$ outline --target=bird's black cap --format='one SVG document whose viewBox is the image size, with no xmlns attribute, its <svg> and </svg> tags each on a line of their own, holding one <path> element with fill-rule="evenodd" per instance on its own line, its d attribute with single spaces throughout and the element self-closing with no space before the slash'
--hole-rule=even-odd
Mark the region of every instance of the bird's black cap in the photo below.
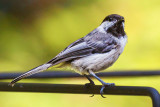
<svg viewBox="0 0 160 107">
<path fill-rule="evenodd" d="M 119 20 L 117 21 L 121 20 L 124 21 L 124 17 L 117 14 L 113 14 L 109 15 L 106 17 L 105 18 L 102 22 L 102 23 L 106 21 L 110 21 Z"/>
</svg>

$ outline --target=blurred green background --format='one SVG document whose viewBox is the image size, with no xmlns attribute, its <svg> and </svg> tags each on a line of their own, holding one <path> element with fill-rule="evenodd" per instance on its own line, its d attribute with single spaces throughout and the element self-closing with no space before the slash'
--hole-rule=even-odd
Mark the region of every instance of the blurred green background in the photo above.
<svg viewBox="0 0 160 107">
<path fill-rule="evenodd" d="M 160 0 L 133 0 L 135 1 L 127 0 L 44 0 L 16 0 L 12 1 L 6 0 L 1 0 L 0 3 L 0 72 L 11 72 L 26 71 L 48 61 L 61 51 L 68 45 L 74 41 L 86 35 L 100 24 L 106 15 L 113 14 L 119 14 L 125 17 L 126 22 L 125 25 L 125 30 L 128 36 L 128 42 L 123 53 L 115 64 L 106 71 L 123 70 L 160 70 L 160 42 Z M 0 106 L 3 107 L 64 107 L 98 107 L 136 107 L 152 107 L 151 100 L 149 97 L 125 96 L 107 96 L 106 100 L 97 95 L 91 99 L 88 95 L 55 94 L 41 93 L 22 93 L 0 92 Z M 118 85 L 139 86 L 150 86 L 160 90 L 160 86 L 159 84 L 160 78 L 158 76 L 154 77 L 108 78 L 103 78 L 104 81 L 109 82 L 114 82 Z M 22 80 L 22 82 L 56 83 L 77 84 L 83 84 L 89 81 L 85 79 L 76 79 L 68 79 Z M 96 84 L 100 84 L 96 79 Z"/>
</svg>

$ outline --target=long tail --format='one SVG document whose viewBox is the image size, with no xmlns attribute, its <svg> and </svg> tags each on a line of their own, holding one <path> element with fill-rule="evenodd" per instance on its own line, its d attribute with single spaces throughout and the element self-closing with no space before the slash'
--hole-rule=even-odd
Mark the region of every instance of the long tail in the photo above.
<svg viewBox="0 0 160 107">
<path fill-rule="evenodd" d="M 49 68 L 50 67 L 54 65 L 52 64 L 46 63 L 48 64 L 44 64 L 32 69 L 32 70 L 29 71 L 19 76 L 10 82 L 12 83 L 8 84 L 13 87 L 15 83 L 24 78 L 32 75 L 43 71 Z"/>
</svg>

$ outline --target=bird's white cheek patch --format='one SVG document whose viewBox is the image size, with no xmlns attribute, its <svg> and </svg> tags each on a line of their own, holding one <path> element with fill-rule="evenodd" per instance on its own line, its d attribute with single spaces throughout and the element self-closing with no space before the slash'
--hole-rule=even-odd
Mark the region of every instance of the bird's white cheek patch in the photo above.
<svg viewBox="0 0 160 107">
<path fill-rule="evenodd" d="M 104 22 L 97 28 L 98 31 L 102 33 L 106 33 L 107 29 L 115 24 L 115 22 L 111 22 L 108 21 Z"/>
<path fill-rule="evenodd" d="M 102 33 L 106 33 L 105 29 L 101 26 L 100 25 L 97 29 L 98 31 Z"/>
</svg>

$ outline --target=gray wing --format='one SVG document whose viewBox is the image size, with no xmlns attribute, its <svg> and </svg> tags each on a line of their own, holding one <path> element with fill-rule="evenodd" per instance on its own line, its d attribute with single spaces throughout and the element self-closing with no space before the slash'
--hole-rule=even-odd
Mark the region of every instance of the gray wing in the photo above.
<svg viewBox="0 0 160 107">
<path fill-rule="evenodd" d="M 86 36 L 85 40 L 88 46 L 93 47 L 91 48 L 95 48 L 94 49 L 92 53 L 94 52 L 95 53 L 105 53 L 111 51 L 111 50 L 116 48 L 118 45 L 116 40 L 109 34 L 101 33 L 102 32 L 97 32 Z"/>
<path fill-rule="evenodd" d="M 54 58 L 49 61 L 48 63 L 52 63 L 54 65 L 59 64 L 59 63 L 75 59 L 75 58 L 79 58 L 87 56 L 93 53 L 91 53 L 93 50 L 94 49 L 89 46 L 87 46 L 87 44 L 84 40 L 84 38 L 80 38 L 80 39 L 71 44 L 67 47 Z"/>
<path fill-rule="evenodd" d="M 79 58 L 91 55 L 92 54 L 101 53 L 105 53 L 110 51 L 115 48 L 117 44 L 116 43 L 114 39 L 105 34 L 101 33 L 95 33 L 94 31 L 94 34 L 91 33 L 86 36 L 85 37 L 78 40 L 71 44 L 60 53 L 54 58 L 47 63 L 52 63 L 54 65 L 58 64 L 62 62 L 68 61 Z"/>
</svg>

